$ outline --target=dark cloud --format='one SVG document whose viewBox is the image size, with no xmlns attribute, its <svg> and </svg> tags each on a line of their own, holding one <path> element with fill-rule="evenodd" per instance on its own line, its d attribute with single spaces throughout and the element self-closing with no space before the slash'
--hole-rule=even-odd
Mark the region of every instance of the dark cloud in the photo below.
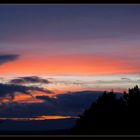
<svg viewBox="0 0 140 140">
<path fill-rule="evenodd" d="M 55 105 L 55 106 L 59 107 L 60 111 L 62 108 L 63 112 L 68 112 L 66 113 L 71 112 L 71 113 L 73 112 L 77 112 L 77 113 L 81 111 L 87 107 L 94 101 L 96 100 L 98 96 L 102 94 L 102 92 L 90 91 L 81 91 L 79 92 L 71 92 L 63 94 L 60 94 L 55 97 L 57 98 L 51 98 L 49 101 L 47 96 L 47 99 L 45 96 L 37 97 L 41 99 L 45 98 L 44 99 L 47 103 L 48 101 Z"/>
<path fill-rule="evenodd" d="M 121 80 L 130 81 L 132 80 L 129 78 L 123 78 L 125 77 L 121 78 Z"/>
<path fill-rule="evenodd" d="M 40 88 L 41 87 L 29 86 L 18 85 L 12 84 L 6 84 L 0 83 L 0 97 L 2 97 L 9 96 L 14 97 L 15 93 L 19 93 L 30 94 L 33 92 L 31 91 L 38 91 L 48 93 L 52 93 L 52 92 L 46 89 Z"/>
<path fill-rule="evenodd" d="M 0 116 L 1 117 L 35 117 L 43 115 L 60 115 L 73 116 L 77 116 L 83 113 L 83 112 L 86 108 L 90 107 L 91 103 L 97 99 L 103 92 L 97 91 L 83 91 L 79 92 L 76 92 L 68 93 L 57 95 L 56 95 L 55 99 L 54 97 L 44 96 L 38 96 L 35 98 L 40 99 L 45 101 L 42 103 L 32 103 L 28 104 L 16 103 L 12 103 L 5 105 L 3 110 L 2 108 L 3 108 L 1 105 Z M 122 94 L 117 93 L 118 97 L 120 97 Z"/>
<path fill-rule="evenodd" d="M 15 84 L 20 84 L 33 83 L 37 83 L 46 84 L 51 83 L 46 79 L 45 79 L 35 76 L 29 76 L 25 77 L 19 77 L 15 79 L 13 79 L 9 82 Z"/>
<path fill-rule="evenodd" d="M 42 99 L 46 100 L 45 101 L 53 104 L 53 106 L 57 107 L 57 108 L 59 111 L 60 115 L 75 115 L 73 116 L 81 114 L 84 110 L 90 106 L 92 102 L 96 100 L 99 96 L 101 96 L 103 92 L 101 91 L 81 91 L 79 92 L 71 92 L 63 94 L 60 94 L 56 96 L 56 98 L 47 99 L 49 98 L 45 96 L 41 96 L 37 98 L 40 99 L 38 98 Z M 119 98 L 120 96 L 120 94 L 116 94 L 118 95 Z"/>
<path fill-rule="evenodd" d="M 1 106 L 0 117 L 36 117 L 42 115 L 68 115 L 75 116 L 81 114 L 85 108 L 89 107 L 92 102 L 96 100 L 98 96 L 102 94 L 102 92 L 87 91 L 83 91 L 81 92 L 77 92 L 67 93 L 60 95 L 56 95 L 56 97 L 42 96 L 38 96 L 35 98 L 40 99 L 45 101 L 42 103 L 32 103 L 28 104 L 12 103 L 7 104 L 6 107 L 4 104 L 4 108 L 3 110 Z"/>
<path fill-rule="evenodd" d="M 47 102 L 49 101 L 53 101 L 55 99 L 48 97 L 50 96 L 36 96 L 36 99 L 40 99 L 46 101 L 44 102 L 48 101 Z"/>
<path fill-rule="evenodd" d="M 108 84 L 116 83 L 114 84 L 119 83 L 119 84 L 122 83 L 128 82 L 132 82 L 134 81 L 129 78 L 122 78 L 119 80 L 107 80 L 109 81 L 105 80 L 107 81 L 103 80 L 105 81 L 101 80 L 96 80 L 96 82 L 94 83 L 98 84 L 96 83 L 101 84 L 99 83 L 105 84 L 103 83 Z"/>
<path fill-rule="evenodd" d="M 19 55 L 15 54 L 8 54 L 6 55 L 0 55 L 0 65 L 13 61 L 19 58 Z"/>
<path fill-rule="evenodd" d="M 85 85 L 85 82 L 77 80 L 74 81 L 76 82 L 70 81 L 56 81 L 52 83 L 56 84 L 60 84 L 69 85 L 71 84 L 72 85 Z M 87 83 L 86 81 L 86 84 L 90 84 L 92 83 Z"/>
</svg>

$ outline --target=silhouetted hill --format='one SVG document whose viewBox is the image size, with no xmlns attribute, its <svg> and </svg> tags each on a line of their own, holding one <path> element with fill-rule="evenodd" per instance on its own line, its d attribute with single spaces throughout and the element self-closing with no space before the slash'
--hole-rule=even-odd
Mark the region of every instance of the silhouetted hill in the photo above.
<svg viewBox="0 0 140 140">
<path fill-rule="evenodd" d="M 124 93 L 122 97 L 118 98 L 116 96 L 113 91 L 111 92 L 105 92 L 98 98 L 96 102 L 93 102 L 90 108 L 85 110 L 84 112 L 77 121 L 76 124 L 72 130 L 73 134 L 139 134 L 140 132 L 140 90 L 137 85 L 133 88 L 131 90 L 130 88 L 128 93 Z"/>
</svg>

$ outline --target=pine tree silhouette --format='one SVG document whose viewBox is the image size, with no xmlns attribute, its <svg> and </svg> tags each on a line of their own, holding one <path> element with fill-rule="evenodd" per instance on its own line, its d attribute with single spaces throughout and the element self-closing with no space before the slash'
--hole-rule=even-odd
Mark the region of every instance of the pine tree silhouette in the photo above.
<svg viewBox="0 0 140 140">
<path fill-rule="evenodd" d="M 105 92 L 98 98 L 96 102 L 93 102 L 90 108 L 85 110 L 84 112 L 77 121 L 76 124 L 72 130 L 73 134 L 136 134 L 140 133 L 140 90 L 138 86 L 137 85 L 133 88 L 128 90 L 128 93 L 124 92 L 122 97 L 120 98 L 116 98 L 116 93 L 115 95 L 113 91 L 109 92 Z"/>
</svg>

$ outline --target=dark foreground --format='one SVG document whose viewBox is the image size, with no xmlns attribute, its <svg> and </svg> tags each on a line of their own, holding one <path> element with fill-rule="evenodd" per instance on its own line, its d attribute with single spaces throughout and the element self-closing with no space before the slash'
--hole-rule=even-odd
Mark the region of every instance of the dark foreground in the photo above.
<svg viewBox="0 0 140 140">
<path fill-rule="evenodd" d="M 129 89 L 128 93 L 124 92 L 122 97 L 118 98 L 116 96 L 113 91 L 109 92 L 105 92 L 95 101 L 92 104 L 87 110 L 86 108 L 83 114 L 82 114 L 78 120 L 73 118 L 67 119 L 52 120 L 38 121 L 8 121 L 8 120 L 1 123 L 0 124 L 0 134 L 3 135 L 12 135 L 10 134 L 19 135 L 140 135 L 140 90 L 137 86 L 133 87 L 135 88 Z"/>
<path fill-rule="evenodd" d="M 0 135 L 52 135 L 56 134 L 57 135 L 61 135 L 70 134 L 70 130 L 74 125 L 76 121 L 76 119 L 72 118 L 68 119 L 64 119 L 52 120 L 47 120 L 31 121 L 20 121 L 6 120 L 0 123 Z"/>
</svg>

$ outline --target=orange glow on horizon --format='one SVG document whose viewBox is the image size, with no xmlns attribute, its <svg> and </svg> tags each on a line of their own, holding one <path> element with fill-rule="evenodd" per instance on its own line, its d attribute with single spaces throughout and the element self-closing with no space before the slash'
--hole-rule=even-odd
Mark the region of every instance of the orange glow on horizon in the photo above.
<svg viewBox="0 0 140 140">
<path fill-rule="evenodd" d="M 139 69 L 138 68 L 137 66 L 132 66 L 125 64 L 122 61 L 124 60 L 120 60 L 113 58 L 112 59 L 107 57 L 106 58 L 96 57 L 98 56 L 79 55 L 70 55 L 68 56 L 50 56 L 43 58 L 44 57 L 30 58 L 22 58 L 13 62 L 2 65 L 0 70 L 0 74 L 10 74 L 29 75 L 33 75 L 56 74 L 81 74 L 85 75 L 96 74 L 112 74 L 131 73 L 135 72 Z"/>
<path fill-rule="evenodd" d="M 40 103 L 44 102 L 44 100 L 38 99 L 37 100 L 36 96 L 45 96 L 46 94 L 47 93 L 37 92 L 33 92 L 31 97 L 31 95 L 24 94 L 20 94 L 16 95 L 13 101 L 14 102 L 27 103 Z"/>
<path fill-rule="evenodd" d="M 37 120 L 35 121 L 40 120 L 52 120 L 61 119 L 74 118 L 80 118 L 78 117 L 74 116 L 76 117 L 72 116 L 67 116 L 53 115 L 42 115 L 44 116 L 40 116 L 35 118 L 0 118 L 0 120 L 10 120 L 23 121 L 30 121 Z"/>
</svg>

